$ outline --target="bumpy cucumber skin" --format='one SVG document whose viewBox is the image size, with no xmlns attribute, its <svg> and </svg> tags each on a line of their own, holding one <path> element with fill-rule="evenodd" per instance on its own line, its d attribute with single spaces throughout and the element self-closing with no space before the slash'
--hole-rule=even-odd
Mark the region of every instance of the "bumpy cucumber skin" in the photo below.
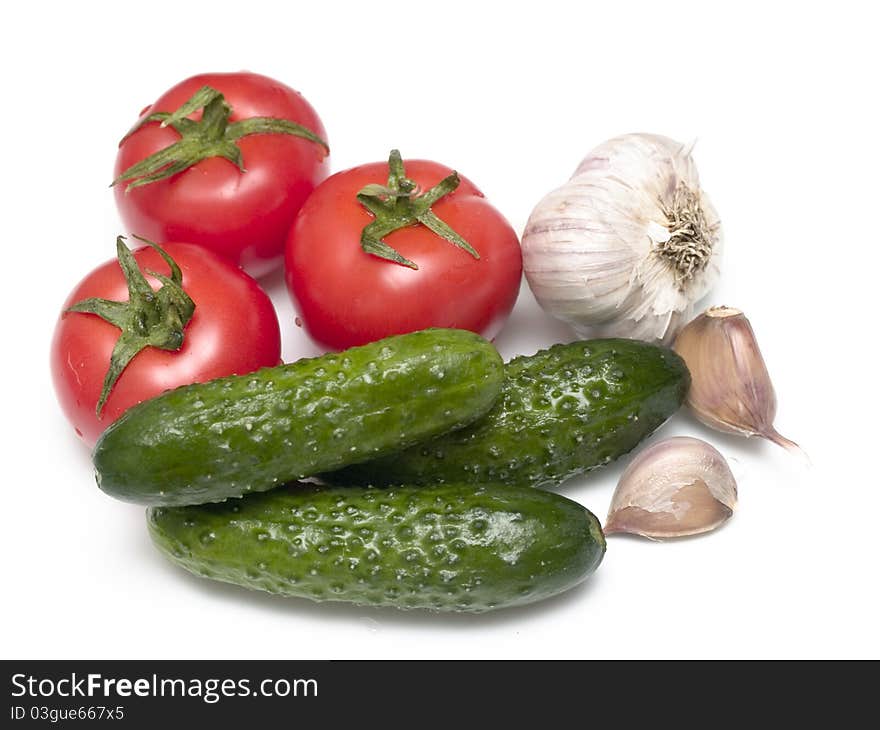
<svg viewBox="0 0 880 730">
<path fill-rule="evenodd" d="M 672 350 L 633 340 L 601 339 L 558 345 L 530 356 L 517 357 L 506 364 L 506 378 L 502 393 L 491 412 L 468 427 L 392 456 L 357 464 L 321 478 L 332 483 L 365 484 L 463 482 L 494 482 L 553 488 L 568 478 L 606 464 L 631 450 L 680 408 L 690 384 L 690 375 L 682 359 Z"/>
<path fill-rule="evenodd" d="M 467 424 L 486 413 L 499 395 L 504 372 L 502 360 L 493 346 L 476 334 L 460 330 L 434 329 L 388 338 L 365 346 L 252 373 L 179 388 L 135 406 L 108 428 L 96 445 L 93 457 L 99 487 L 114 497 L 143 504 L 185 505 L 212 502 L 276 487 L 283 483 L 347 465 L 371 455 L 384 455 Z"/>
<path fill-rule="evenodd" d="M 306 484 L 294 484 L 218 504 L 174 508 L 156 507 L 147 511 L 148 526 L 155 545 L 176 564 L 195 574 L 258 590 L 315 600 L 438 610 L 479 612 L 538 601 L 575 586 L 597 568 L 605 552 L 605 540 L 597 518 L 580 505 L 557 494 L 523 487 L 452 485 L 413 487 L 318 487 Z"/>
</svg>

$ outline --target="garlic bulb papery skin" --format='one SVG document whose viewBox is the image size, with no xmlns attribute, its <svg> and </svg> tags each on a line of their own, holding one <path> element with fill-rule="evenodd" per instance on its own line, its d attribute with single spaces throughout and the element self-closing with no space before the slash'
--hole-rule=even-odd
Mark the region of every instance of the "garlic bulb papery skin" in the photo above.
<svg viewBox="0 0 880 730">
<path fill-rule="evenodd" d="M 737 485 L 726 460 L 713 446 L 701 440 L 688 437 L 674 437 L 657 443 L 643 450 L 630 464 L 621 477 L 614 494 L 604 530 L 606 534 L 629 533 L 657 540 L 695 535 L 714 530 L 732 517 L 737 501 Z"/>
<path fill-rule="evenodd" d="M 649 134 L 629 134 L 609 140 L 596 148 L 583 160 L 568 183 L 547 195 L 532 212 L 522 238 L 524 272 L 538 303 L 550 314 L 570 324 L 580 336 L 625 337 L 668 344 L 693 313 L 693 304 L 707 294 L 719 276 L 723 240 L 719 216 L 700 186 L 691 148 L 666 137 Z"/>
<path fill-rule="evenodd" d="M 691 374 L 691 383 L 686 402 L 696 418 L 706 425 L 719 431 L 746 436 L 760 436 L 795 452 L 801 451 L 796 444 L 780 435 L 774 427 L 777 405 L 775 391 L 750 322 L 740 310 L 725 306 L 710 308 L 691 322 L 678 334 L 673 347 L 686 363 Z"/>
</svg>

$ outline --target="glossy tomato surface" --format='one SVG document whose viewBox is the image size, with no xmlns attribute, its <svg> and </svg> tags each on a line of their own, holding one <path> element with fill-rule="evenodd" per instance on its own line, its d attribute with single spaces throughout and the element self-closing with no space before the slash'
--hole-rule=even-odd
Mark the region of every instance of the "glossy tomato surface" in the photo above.
<svg viewBox="0 0 880 730">
<path fill-rule="evenodd" d="M 73 304 L 89 297 L 98 297 L 118 301 L 128 301 L 128 289 L 118 262 L 114 259 L 96 268 L 81 281 L 66 300 L 55 329 L 51 350 L 51 369 L 57 396 L 65 414 L 78 433 L 88 445 L 93 446 L 101 432 L 130 407 L 174 387 L 232 374 L 243 374 L 265 366 L 276 366 L 280 360 L 280 334 L 276 314 L 269 298 L 252 278 L 224 259 L 192 244 L 170 243 L 162 247 L 181 268 L 183 288 L 195 303 L 194 314 L 184 330 L 184 343 L 179 351 L 169 351 L 148 347 L 137 354 L 124 370 L 112 389 L 99 419 L 95 410 L 112 352 L 121 330 L 95 315 L 65 311 Z M 158 290 L 160 283 L 147 270 L 169 275 L 169 266 L 152 248 L 139 248 L 133 255 L 153 288 Z"/>
<path fill-rule="evenodd" d="M 389 336 L 431 327 L 465 328 L 491 339 L 500 331 L 518 296 L 522 267 L 520 246 L 514 229 L 471 182 L 462 176 L 458 188 L 432 205 L 432 211 L 465 239 L 481 256 L 477 259 L 420 224 L 392 232 L 382 240 L 419 266 L 417 271 L 364 252 L 360 243 L 361 232 L 374 218 L 356 199 L 357 192 L 370 183 L 386 184 L 389 171 L 388 163 L 372 163 L 337 173 L 319 185 L 299 213 L 290 232 L 285 249 L 285 280 L 302 322 L 313 339 L 329 348 L 342 349 Z M 426 160 L 404 160 L 406 175 L 426 191 L 452 172 L 448 167 Z"/>
<path fill-rule="evenodd" d="M 127 229 L 154 241 L 177 240 L 200 244 L 245 268 L 252 276 L 262 276 L 280 264 L 285 237 L 298 210 L 315 187 L 329 173 L 326 151 L 313 141 L 286 134 L 254 134 L 238 140 L 246 172 L 241 172 L 235 164 L 221 157 L 208 158 L 171 177 L 127 191 L 124 181 L 114 186 L 118 208 Z M 204 85 L 220 91 L 232 108 L 230 122 L 257 116 L 283 118 L 305 126 L 326 141 L 326 132 L 315 111 L 300 93 L 272 79 L 252 73 L 200 74 L 177 84 L 141 113 L 141 118 L 155 112 L 176 110 Z M 150 122 L 122 141 L 117 155 L 114 177 L 141 160 L 181 138 L 171 127 L 162 128 L 158 122 Z M 190 117 L 200 119 L 200 111 Z"/>
</svg>

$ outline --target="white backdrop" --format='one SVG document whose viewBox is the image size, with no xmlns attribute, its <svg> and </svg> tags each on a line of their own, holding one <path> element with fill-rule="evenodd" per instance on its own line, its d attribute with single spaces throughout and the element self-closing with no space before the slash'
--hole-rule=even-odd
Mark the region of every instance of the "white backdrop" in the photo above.
<svg viewBox="0 0 880 730">
<path fill-rule="evenodd" d="M 878 539 L 876 320 L 878 145 L 876 22 L 861 3 L 635 3 L 332 3 L 187 3 L 152 0 L 148 3 L 81 4 L 15 3 L 4 19 L 2 140 L 4 461 L 2 515 L 3 590 L 0 652 L 5 658 L 706 657 L 878 656 Z M 115 236 L 122 232 L 109 186 L 117 141 L 143 107 L 178 80 L 198 72 L 244 68 L 272 76 L 302 91 L 319 112 L 329 133 L 333 170 L 385 158 L 391 146 L 453 166 L 474 181 L 520 232 L 535 202 L 565 180 L 590 147 L 621 132 L 648 131 L 692 141 L 702 179 L 724 221 L 727 245 L 722 283 L 705 302 L 742 307 L 753 323 L 781 400 L 777 426 L 810 453 L 812 468 L 773 445 L 721 436 L 679 413 L 660 433 L 705 437 L 729 458 L 740 483 L 740 508 L 719 533 L 666 545 L 613 536 L 600 571 L 582 587 L 542 604 L 482 616 L 406 613 L 284 599 L 196 579 L 167 563 L 149 544 L 141 508 L 114 501 L 95 488 L 88 456 L 56 406 L 47 369 L 50 334 L 63 298 L 83 274 L 112 255 Z M 506 357 L 572 337 L 540 312 L 526 289 L 498 344 Z M 627 459 L 560 490 L 604 517 L 614 485 Z M 281 316 L 285 360 L 317 352 L 297 327 L 280 276 L 266 282 Z"/>
</svg>

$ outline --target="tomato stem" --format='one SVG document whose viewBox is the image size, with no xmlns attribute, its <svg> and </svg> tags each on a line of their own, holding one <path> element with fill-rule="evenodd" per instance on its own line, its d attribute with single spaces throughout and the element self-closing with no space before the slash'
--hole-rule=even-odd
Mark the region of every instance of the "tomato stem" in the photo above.
<svg viewBox="0 0 880 730">
<path fill-rule="evenodd" d="M 417 184 L 407 177 L 400 152 L 394 148 L 389 155 L 389 173 L 387 185 L 371 184 L 364 187 L 357 194 L 358 201 L 376 218 L 364 228 L 361 235 L 361 248 L 367 253 L 418 270 L 417 264 L 406 258 L 381 239 L 399 229 L 421 223 L 440 237 L 463 249 L 476 259 L 480 258 L 478 252 L 461 236 L 432 212 L 431 206 L 443 197 L 453 192 L 460 185 L 460 178 L 455 171 L 427 191 L 420 194 Z"/>
<path fill-rule="evenodd" d="M 220 156 L 235 164 L 241 172 L 245 172 L 240 149 L 236 143 L 242 137 L 254 134 L 285 134 L 301 137 L 322 147 L 329 154 L 327 143 L 306 127 L 285 119 L 269 117 L 254 117 L 230 123 L 231 108 L 221 93 L 209 86 L 204 86 L 174 112 L 155 112 L 144 117 L 124 136 L 123 141 L 149 123 L 159 122 L 161 127 L 171 126 L 180 136 L 179 140 L 127 168 L 112 182 L 111 187 L 128 180 L 126 191 L 170 177 L 207 158 Z M 198 122 L 188 117 L 201 109 L 203 114 Z"/>
<path fill-rule="evenodd" d="M 154 248 L 169 266 L 171 277 L 151 271 L 146 272 L 161 282 L 161 287 L 155 292 L 141 271 L 132 253 L 126 245 L 124 236 L 118 236 L 116 244 L 118 261 L 125 277 L 130 299 L 126 302 L 95 298 L 87 298 L 72 305 L 67 312 L 96 315 L 120 329 L 121 333 L 114 347 L 95 413 L 100 419 L 103 408 L 116 381 L 132 359 L 145 347 L 151 346 L 170 351 L 180 350 L 184 341 L 184 329 L 193 316 L 195 304 L 182 287 L 182 272 L 174 260 L 159 245 L 138 236 L 134 237 Z"/>
</svg>

